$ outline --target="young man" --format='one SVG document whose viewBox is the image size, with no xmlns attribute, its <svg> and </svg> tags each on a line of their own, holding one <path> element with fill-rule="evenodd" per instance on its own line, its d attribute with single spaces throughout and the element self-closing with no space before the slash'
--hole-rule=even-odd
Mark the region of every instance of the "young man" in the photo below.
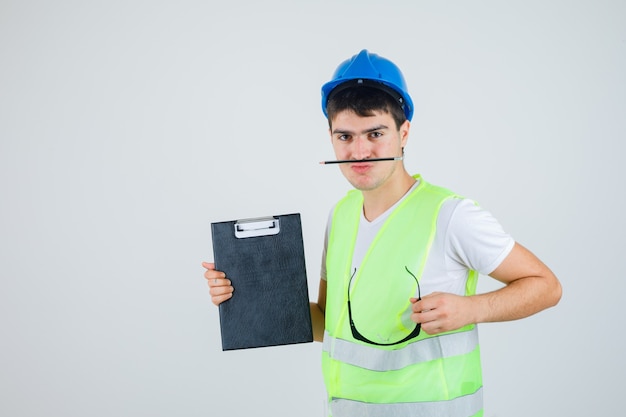
<svg viewBox="0 0 626 417">
<path fill-rule="evenodd" d="M 401 71 L 391 61 L 364 50 L 339 65 L 331 81 L 322 87 L 322 108 L 329 121 L 331 141 L 337 158 L 343 175 L 355 188 L 334 207 L 328 222 L 318 301 L 311 304 L 315 339 L 323 342 L 323 369 L 331 413 L 334 417 L 369 415 L 394 416 L 483 416 L 481 367 L 476 324 L 524 318 L 556 304 L 561 297 L 561 287 L 556 277 L 538 258 L 511 238 L 491 215 L 474 203 L 406 171 L 402 160 L 409 135 L 413 106 Z M 230 280 L 211 263 L 204 263 L 213 303 L 217 305 L 234 295 Z M 491 276 L 506 285 L 499 290 L 484 294 L 474 294 L 479 273 Z"/>
</svg>

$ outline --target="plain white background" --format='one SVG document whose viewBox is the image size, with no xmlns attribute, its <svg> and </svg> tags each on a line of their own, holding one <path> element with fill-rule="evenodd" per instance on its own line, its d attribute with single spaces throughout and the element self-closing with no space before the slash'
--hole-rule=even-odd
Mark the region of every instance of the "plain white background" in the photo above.
<svg viewBox="0 0 626 417">
<path fill-rule="evenodd" d="M 333 158 L 320 105 L 319 87 L 328 80 L 338 63 L 365 48 L 394 60 L 403 70 L 417 108 L 405 157 L 408 170 L 474 199 L 491 211 L 514 237 L 544 260 L 561 278 L 565 293 L 558 307 L 522 321 L 481 325 L 486 411 L 488 417 L 618 415 L 623 406 L 621 378 L 626 371 L 623 304 L 624 194 L 623 142 L 626 136 L 626 4 L 621 1 L 382 1 L 359 0 L 302 2 L 274 1 L 1 1 L 0 11 L 0 414 L 13 417 L 56 416 L 324 416 L 319 343 L 222 353 L 217 309 L 211 305 L 200 262 L 212 259 L 209 222 L 295 212 L 302 214 L 311 299 L 316 299 L 324 227 L 329 208 L 350 188 L 336 167 L 318 165 L 318 161 Z M 481 277 L 480 290 L 497 288 L 488 277 Z"/>
</svg>

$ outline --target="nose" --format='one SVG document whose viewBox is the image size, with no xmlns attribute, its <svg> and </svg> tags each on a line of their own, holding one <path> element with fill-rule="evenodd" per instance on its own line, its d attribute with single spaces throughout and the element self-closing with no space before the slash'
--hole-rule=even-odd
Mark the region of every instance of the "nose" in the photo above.
<svg viewBox="0 0 626 417">
<path fill-rule="evenodd" d="M 355 138 L 353 144 L 352 155 L 354 159 L 365 159 L 369 157 L 371 153 L 371 149 L 370 146 L 369 141 L 361 136 Z"/>
</svg>

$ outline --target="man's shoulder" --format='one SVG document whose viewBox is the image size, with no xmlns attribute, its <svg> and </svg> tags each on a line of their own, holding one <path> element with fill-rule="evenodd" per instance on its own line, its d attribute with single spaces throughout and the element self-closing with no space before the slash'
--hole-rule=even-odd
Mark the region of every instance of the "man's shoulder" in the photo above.
<svg viewBox="0 0 626 417">
<path fill-rule="evenodd" d="M 420 184 L 417 188 L 417 190 L 422 189 L 431 193 L 440 195 L 446 197 L 463 198 L 463 197 L 449 188 L 436 184 L 430 182 L 425 180 L 420 176 L 416 176 L 420 182 Z"/>
</svg>

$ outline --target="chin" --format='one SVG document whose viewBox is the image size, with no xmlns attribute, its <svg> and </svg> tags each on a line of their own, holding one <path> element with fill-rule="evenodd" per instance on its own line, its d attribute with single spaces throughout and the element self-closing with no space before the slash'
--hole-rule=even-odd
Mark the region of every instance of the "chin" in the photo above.
<svg viewBox="0 0 626 417">
<path fill-rule="evenodd" d="M 348 178 L 348 182 L 356 189 L 362 191 L 370 191 L 375 189 L 379 186 L 377 185 L 379 184 L 373 183 L 369 179 L 360 179 L 362 180 L 352 178 Z"/>
</svg>

